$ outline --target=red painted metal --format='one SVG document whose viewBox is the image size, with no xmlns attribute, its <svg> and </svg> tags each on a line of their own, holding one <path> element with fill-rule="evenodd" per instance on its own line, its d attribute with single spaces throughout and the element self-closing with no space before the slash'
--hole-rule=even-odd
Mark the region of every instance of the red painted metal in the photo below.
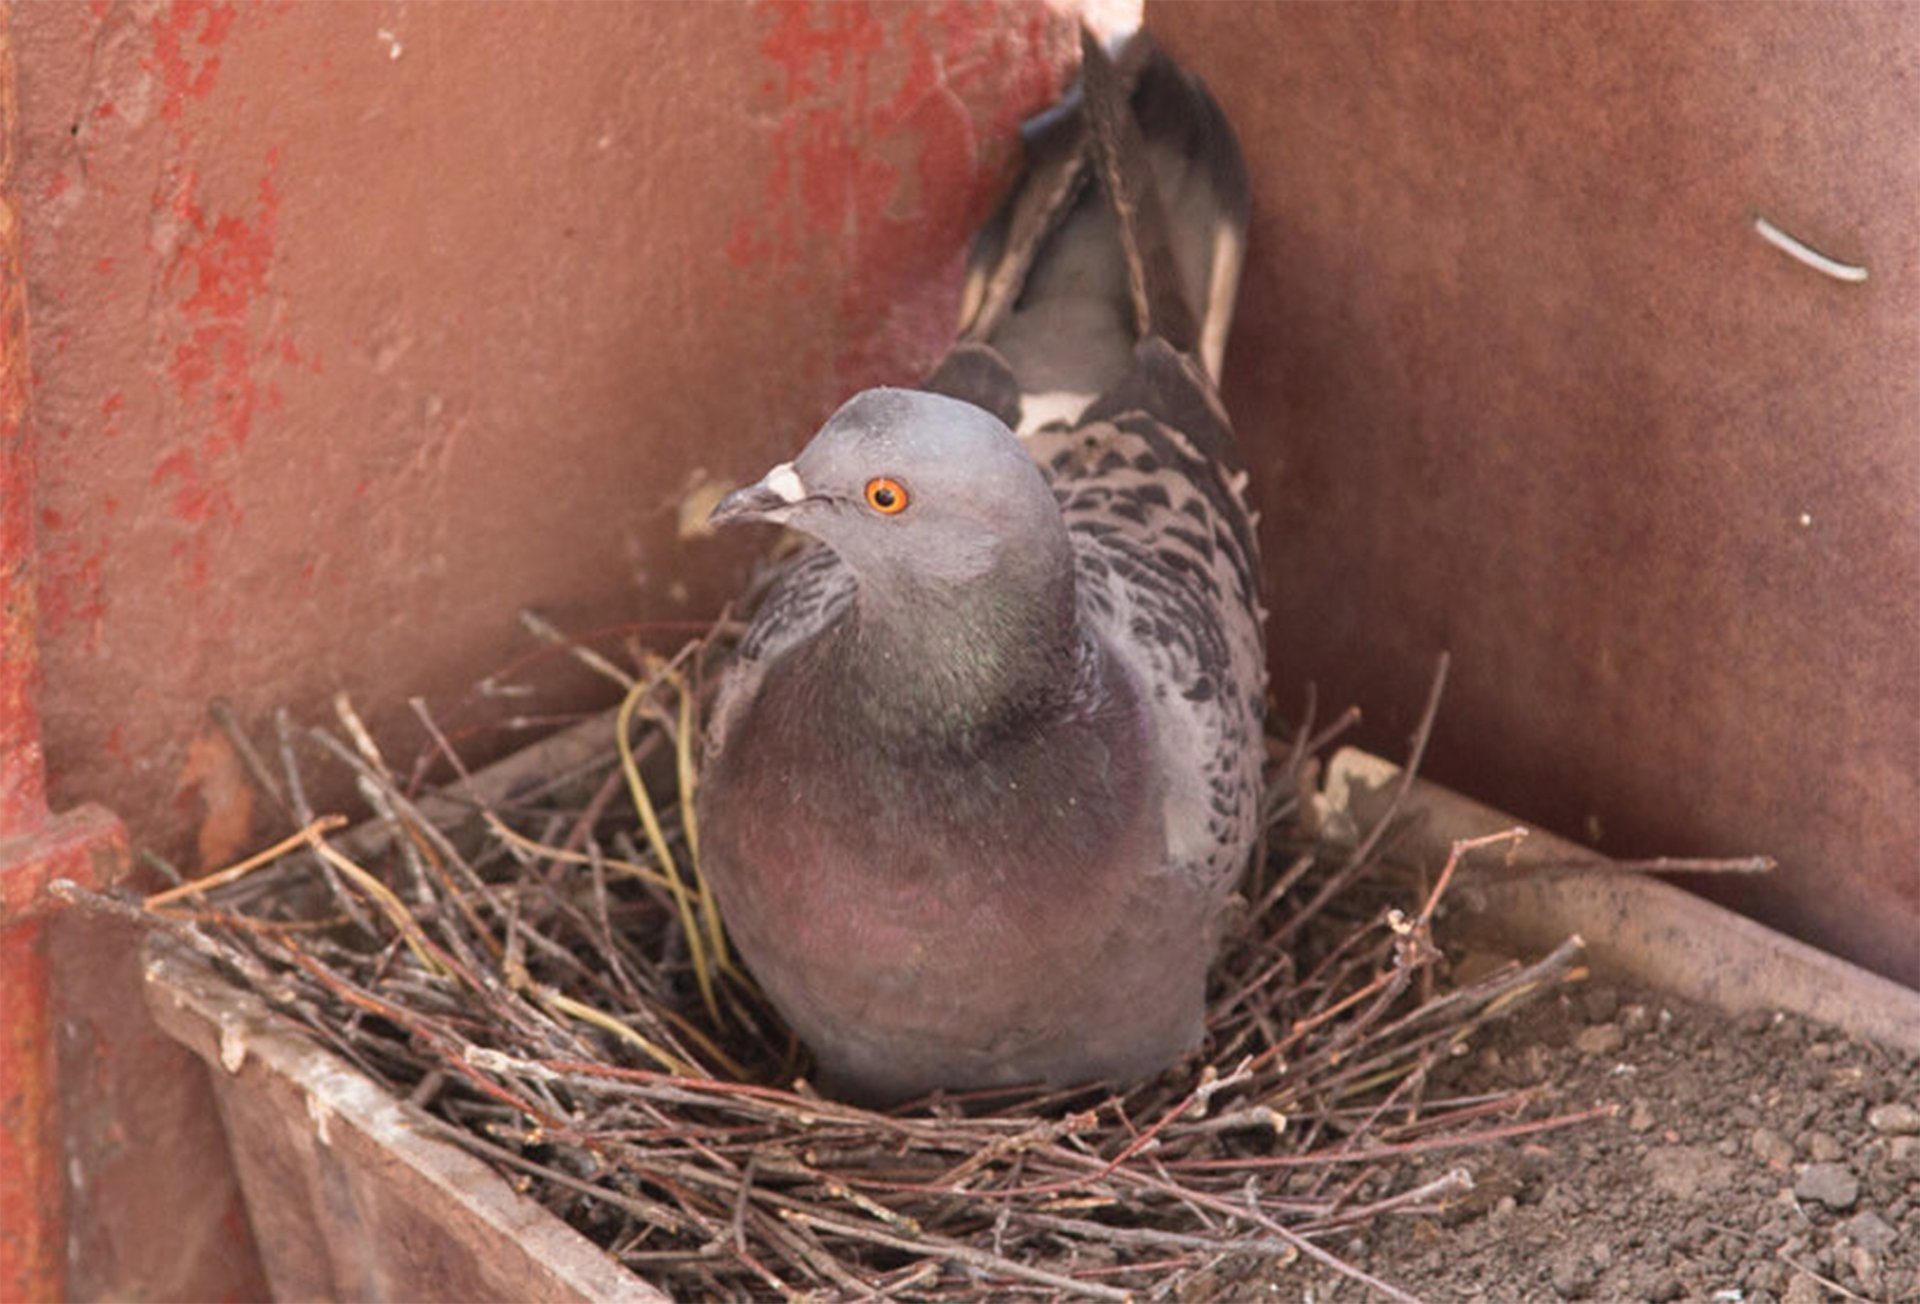
<svg viewBox="0 0 1920 1304">
<path fill-rule="evenodd" d="M 56 818 L 47 810 L 44 766 L 35 696 L 38 670 L 33 523 L 33 449 L 27 415 L 26 323 L 16 208 L 12 201 L 14 84 L 7 11 L 0 11 L 0 1229 L 0 1300 L 56 1299 L 65 1296 L 65 1193 L 45 929 L 46 884 L 59 877 L 96 887 L 120 877 L 126 863 L 124 835 L 117 818 L 97 807 L 86 807 Z"/>
</svg>

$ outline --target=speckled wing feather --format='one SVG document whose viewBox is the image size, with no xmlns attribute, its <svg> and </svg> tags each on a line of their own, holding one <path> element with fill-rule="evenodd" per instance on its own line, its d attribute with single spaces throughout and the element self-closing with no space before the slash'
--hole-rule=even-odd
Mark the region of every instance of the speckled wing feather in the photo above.
<svg viewBox="0 0 1920 1304">
<path fill-rule="evenodd" d="M 1053 426 L 1026 437 L 1027 446 L 1049 476 L 1072 538 L 1082 619 L 1107 639 L 1144 688 L 1166 785 L 1167 872 L 1195 877 L 1222 892 L 1243 868 L 1246 850 L 1257 835 L 1262 724 L 1266 681 L 1254 522 L 1244 499 L 1246 477 L 1209 453 L 1209 445 L 1230 435 L 1207 378 L 1195 364 L 1157 343 L 1142 348 L 1158 351 L 1170 403 L 1101 402 L 1079 426 Z M 1166 414 L 1185 409 L 1186 419 L 1177 425 Z"/>
<path fill-rule="evenodd" d="M 1266 672 L 1257 546 L 1241 458 L 1216 390 L 1241 264 L 1249 196 L 1237 143 L 1210 95 L 1143 37 L 1112 68 L 1092 42 L 1083 42 L 1086 87 L 1077 114 L 1053 114 L 1029 135 L 1037 159 L 1030 178 L 975 247 L 962 343 L 927 385 L 994 409 L 1021 434 L 1054 488 L 1072 537 L 1082 618 L 1113 647 L 1146 690 L 1167 783 L 1168 872 L 1196 876 L 1218 891 L 1238 874 L 1256 833 Z M 1065 204 L 1060 198 L 1088 185 L 1103 188 L 1107 203 Z"/>
</svg>

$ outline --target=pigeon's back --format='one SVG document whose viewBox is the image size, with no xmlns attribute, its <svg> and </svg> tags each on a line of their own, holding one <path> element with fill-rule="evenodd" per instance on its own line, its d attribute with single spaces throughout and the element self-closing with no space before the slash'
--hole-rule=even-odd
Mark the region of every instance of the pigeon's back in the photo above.
<svg viewBox="0 0 1920 1304">
<path fill-rule="evenodd" d="M 1257 545 L 1242 461 L 1217 391 L 1242 265 L 1249 199 L 1243 160 L 1230 126 L 1204 87 L 1142 36 L 1112 65 L 1089 42 L 1080 92 L 1028 127 L 1029 175 L 977 241 L 965 290 L 963 335 L 928 386 L 997 409 L 1048 475 L 1074 540 L 1082 610 L 1147 687 L 1170 785 L 1167 816 L 1170 873 L 1190 876 L 1216 897 L 1230 890 L 1257 835 L 1266 665 Z"/>
<path fill-rule="evenodd" d="M 1085 41 L 1081 91 L 1029 130 L 1030 167 L 1023 183 L 976 242 L 959 341 L 922 389 L 968 401 L 1016 431 L 1058 508 L 1071 578 L 1071 648 L 1043 710 L 1008 716 L 1031 724 L 949 745 L 930 714 L 925 743 L 873 748 L 835 741 L 833 701 L 864 711 L 849 665 L 869 627 L 904 645 L 899 610 L 829 546 L 794 562 L 762 604 L 716 706 L 701 818 L 703 866 L 753 973 L 841 1090 L 888 1100 L 935 1088 L 1132 1078 L 1165 1066 L 1201 1042 L 1205 980 L 1218 944 L 1224 905 L 1257 840 L 1265 679 L 1257 552 L 1238 453 L 1215 390 L 1240 269 L 1247 208 L 1245 176 L 1233 135 L 1203 88 L 1142 38 L 1114 63 Z M 926 679 L 975 674 L 981 661 L 959 647 L 977 633 L 938 602 L 923 617 L 949 622 L 953 653 L 929 652 Z M 807 510 L 795 466 L 779 467 L 751 494 L 778 512 Z M 849 403 L 814 443 L 860 412 L 902 409 L 893 398 Z M 819 529 L 881 536 L 856 516 L 819 517 Z"/>
</svg>

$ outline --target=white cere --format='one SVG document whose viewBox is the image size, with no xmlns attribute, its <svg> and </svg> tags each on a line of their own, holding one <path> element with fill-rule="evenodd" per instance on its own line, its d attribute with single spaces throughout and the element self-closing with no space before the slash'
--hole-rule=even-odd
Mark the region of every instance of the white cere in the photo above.
<svg viewBox="0 0 1920 1304">
<path fill-rule="evenodd" d="M 763 479 L 763 485 L 787 503 L 796 503 L 806 496 L 805 485 L 789 461 L 773 467 Z"/>
</svg>

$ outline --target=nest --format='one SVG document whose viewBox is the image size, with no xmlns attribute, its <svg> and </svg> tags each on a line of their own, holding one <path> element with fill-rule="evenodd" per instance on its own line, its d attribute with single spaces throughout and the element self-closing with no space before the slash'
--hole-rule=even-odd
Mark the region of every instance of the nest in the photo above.
<svg viewBox="0 0 1920 1304">
<path fill-rule="evenodd" d="M 1578 944 L 1452 987 L 1432 927 L 1450 881 L 1475 844 L 1461 844 L 1430 883 L 1391 866 L 1392 818 L 1357 835 L 1315 815 L 1315 755 L 1346 721 L 1273 740 L 1266 843 L 1242 890 L 1246 905 L 1214 974 L 1204 1057 L 1143 1083 L 1062 1091 L 1035 1088 L 937 1096 L 880 1113 L 822 1098 L 807 1085 L 805 1057 L 733 958 L 700 877 L 693 806 L 701 709 L 730 644 L 722 629 L 663 659 L 629 648 L 634 672 L 583 646 L 565 647 L 625 686 L 620 708 L 475 776 L 424 706 L 414 704 L 429 743 L 420 762 L 399 773 L 342 698 L 337 728 L 294 729 L 282 715 L 278 773 L 248 748 L 255 775 L 299 827 L 287 840 L 227 870 L 147 898 L 140 917 L 178 937 L 417 1109 L 422 1126 L 484 1158 L 631 1269 L 670 1291 L 701 1297 L 782 1296 L 953 1298 L 990 1292 L 1119 1299 L 1201 1295 L 1299 1258 L 1316 1259 L 1399 1299 L 1410 1297 L 1337 1258 L 1334 1234 L 1391 1214 L 1436 1212 L 1472 1186 L 1447 1156 L 1489 1141 L 1575 1122 L 1590 1115 L 1521 1119 L 1526 1093 L 1448 1097 L 1431 1075 L 1484 1022 L 1574 973 Z M 351 768 L 373 817 L 354 831 L 307 808 L 300 752 Z M 1414 747 L 1416 761 L 1438 700 L 1442 669 Z"/>
</svg>

